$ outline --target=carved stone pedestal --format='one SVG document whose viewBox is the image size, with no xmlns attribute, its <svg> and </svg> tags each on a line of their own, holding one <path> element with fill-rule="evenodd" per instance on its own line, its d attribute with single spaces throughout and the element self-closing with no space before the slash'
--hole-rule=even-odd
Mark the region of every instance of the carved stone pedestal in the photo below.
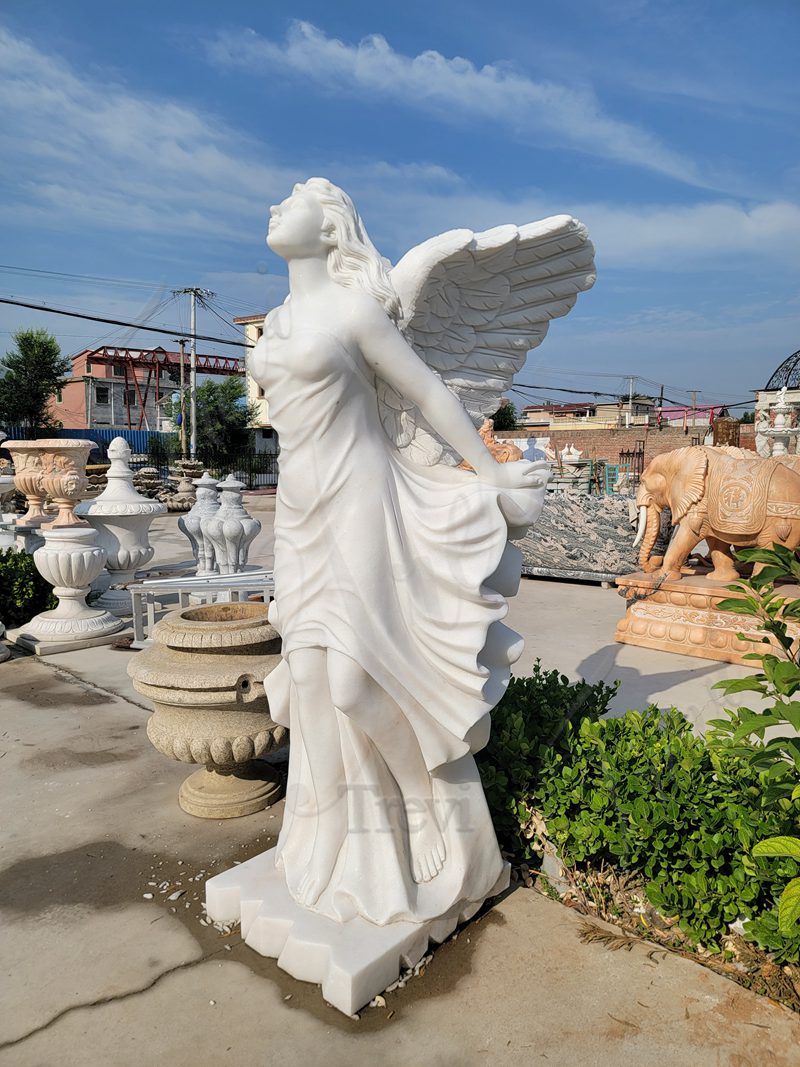
<svg viewBox="0 0 800 1067">
<path fill-rule="evenodd" d="M 206 882 L 206 910 L 212 921 L 225 922 L 240 920 L 244 942 L 262 955 L 275 958 L 280 968 L 299 980 L 321 984 L 324 1000 L 349 1016 L 355 1013 L 399 978 L 401 966 L 412 967 L 425 955 L 430 942 L 442 942 L 459 923 L 472 917 L 484 902 L 464 904 L 435 920 L 417 923 L 404 921 L 378 926 L 358 916 L 340 924 L 296 903 L 287 890 L 282 869 L 276 868 L 274 848 L 214 877 Z M 490 896 L 503 892 L 509 884 L 509 869 L 507 864 Z"/>
<path fill-rule="evenodd" d="M 615 639 L 624 643 L 701 658 L 753 666 L 753 661 L 744 660 L 744 654 L 758 650 L 751 642 L 740 640 L 736 635 L 741 632 L 759 642 L 763 635 L 756 627 L 756 621 L 752 616 L 718 610 L 719 600 L 738 597 L 737 593 L 728 591 L 725 583 L 698 576 L 686 576 L 679 580 L 668 580 L 659 585 L 656 575 L 637 572 L 616 579 L 628 602 L 626 614 L 617 625 Z M 791 599 L 800 598 L 800 585 L 781 586 L 781 595 Z M 800 628 L 794 627 L 796 634 L 800 634 Z"/>
</svg>

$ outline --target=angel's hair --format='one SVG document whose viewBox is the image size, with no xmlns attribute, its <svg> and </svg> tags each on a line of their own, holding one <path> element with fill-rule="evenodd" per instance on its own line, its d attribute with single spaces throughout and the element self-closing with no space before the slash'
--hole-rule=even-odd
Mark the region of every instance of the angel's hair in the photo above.
<svg viewBox="0 0 800 1067">
<path fill-rule="evenodd" d="M 397 323 L 401 314 L 400 300 L 391 282 L 386 264 L 372 243 L 350 197 L 341 189 L 326 179 L 314 177 L 295 187 L 297 191 L 307 189 L 317 196 L 323 210 L 325 226 L 333 231 L 336 241 L 328 256 L 328 271 L 333 280 L 346 287 L 362 289 L 375 298 L 382 306 L 392 321 Z"/>
</svg>

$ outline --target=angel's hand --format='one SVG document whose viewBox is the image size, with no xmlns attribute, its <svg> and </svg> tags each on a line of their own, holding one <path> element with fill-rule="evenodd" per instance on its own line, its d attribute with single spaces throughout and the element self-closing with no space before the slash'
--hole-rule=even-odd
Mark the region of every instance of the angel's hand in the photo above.
<svg viewBox="0 0 800 1067">
<path fill-rule="evenodd" d="M 476 471 L 480 480 L 503 489 L 540 489 L 546 485 L 550 475 L 550 464 L 545 460 L 532 462 L 524 460 L 520 460 L 506 463 L 499 463 L 490 456 Z"/>
</svg>

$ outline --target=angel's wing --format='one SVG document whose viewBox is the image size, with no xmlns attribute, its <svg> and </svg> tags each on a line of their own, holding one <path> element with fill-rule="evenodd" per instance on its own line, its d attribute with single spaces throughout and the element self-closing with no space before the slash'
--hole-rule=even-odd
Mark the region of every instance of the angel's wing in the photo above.
<svg viewBox="0 0 800 1067">
<path fill-rule="evenodd" d="M 547 332 L 550 319 L 567 314 L 579 294 L 595 283 L 593 248 L 583 224 L 563 214 L 520 227 L 506 225 L 477 234 L 467 230 L 453 230 L 429 240 L 409 251 L 391 271 L 391 279 L 403 305 L 402 332 L 417 353 L 456 395 L 477 424 L 497 410 L 502 394 L 510 387 L 514 374 L 523 366 L 528 351 L 540 344 Z M 413 460 L 424 465 L 459 462 L 426 422 L 417 408 L 384 382 L 378 388 L 381 417 L 388 436 Z"/>
</svg>

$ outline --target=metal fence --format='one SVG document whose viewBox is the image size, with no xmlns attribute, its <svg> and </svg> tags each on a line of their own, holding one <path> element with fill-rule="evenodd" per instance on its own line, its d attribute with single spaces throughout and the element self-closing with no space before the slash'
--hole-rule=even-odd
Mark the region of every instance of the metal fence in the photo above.
<svg viewBox="0 0 800 1067">
<path fill-rule="evenodd" d="M 210 475 L 221 480 L 231 473 L 249 489 L 268 488 L 277 486 L 278 476 L 278 455 L 273 453 L 265 453 L 248 450 L 231 453 L 220 452 L 200 447 L 197 458 Z M 152 447 L 146 456 L 132 456 L 131 466 L 135 471 L 149 466 L 157 470 L 159 479 L 166 480 L 170 476 L 170 470 L 181 457 L 180 453 L 174 453 L 160 446 Z"/>
<path fill-rule="evenodd" d="M 630 475 L 632 484 L 638 484 L 644 468 L 644 442 L 638 443 L 633 450 L 621 450 L 619 454 L 619 463 L 620 467 L 626 468 Z"/>
</svg>

